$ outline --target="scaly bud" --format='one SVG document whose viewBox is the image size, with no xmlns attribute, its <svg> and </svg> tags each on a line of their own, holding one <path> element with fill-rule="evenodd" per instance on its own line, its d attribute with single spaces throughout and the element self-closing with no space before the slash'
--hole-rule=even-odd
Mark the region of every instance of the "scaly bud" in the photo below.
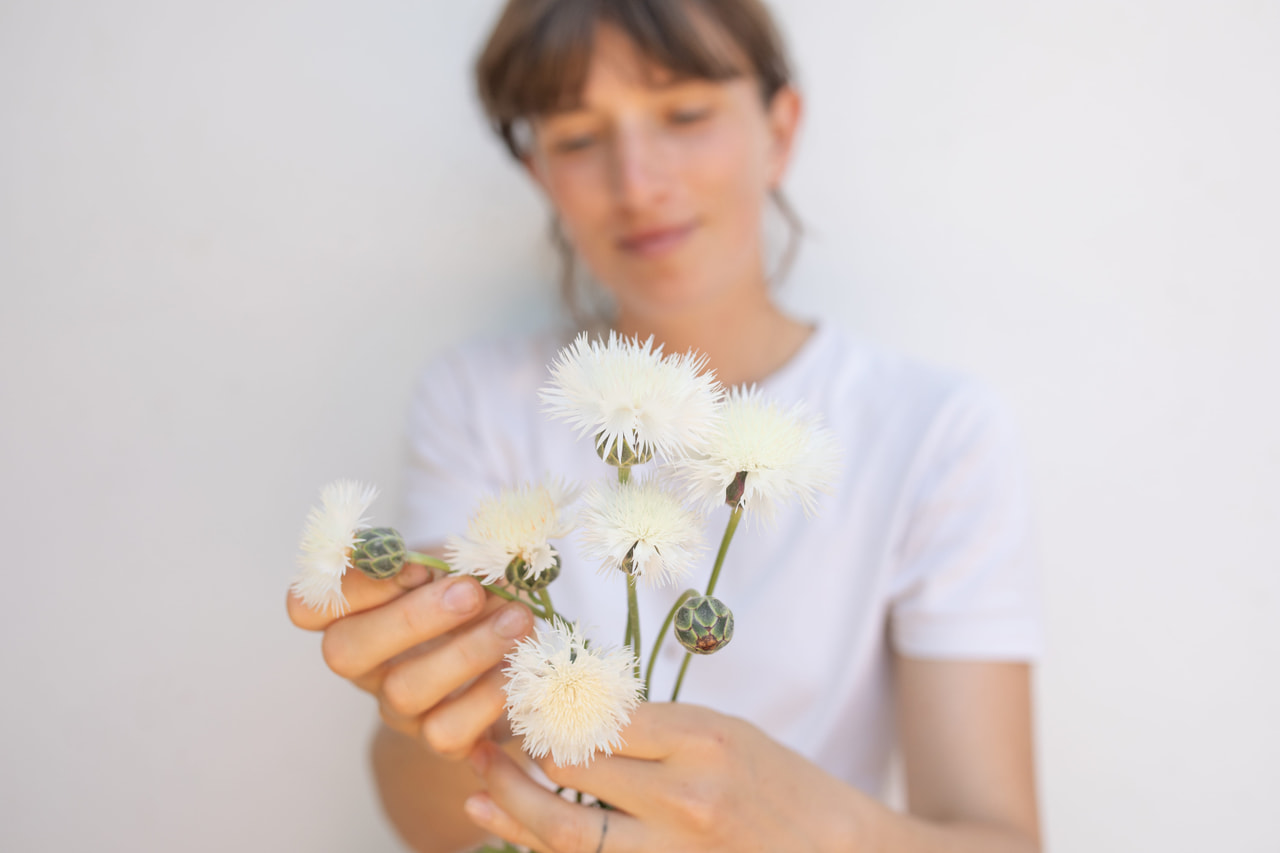
<svg viewBox="0 0 1280 853">
<path fill-rule="evenodd" d="M 558 577 L 561 569 L 559 556 L 557 554 L 552 565 L 536 578 L 532 578 L 528 576 L 529 567 L 525 560 L 518 556 L 509 563 L 505 570 L 504 575 L 509 584 L 518 589 L 533 592 L 541 591 Z"/>
<path fill-rule="evenodd" d="M 359 529 L 355 535 L 357 541 L 351 555 L 354 566 L 372 579 L 384 579 L 392 577 L 399 573 L 405 562 L 406 547 L 402 536 L 396 529 L 388 527 Z"/>
<path fill-rule="evenodd" d="M 737 509 L 745 492 L 745 480 L 748 475 L 748 471 L 740 471 L 735 476 L 733 480 L 726 489 L 726 498 L 725 502 L 730 508 Z"/>
<path fill-rule="evenodd" d="M 732 612 L 724 603 L 714 597 L 704 596 L 694 596 L 687 600 L 677 609 L 674 620 L 675 634 L 680 643 L 688 650 L 696 654 L 710 654 L 726 646 L 732 639 L 734 628 Z"/>
<path fill-rule="evenodd" d="M 634 434 L 631 442 L 625 436 L 619 436 L 609 447 L 601 443 L 601 437 L 598 433 L 596 443 L 597 453 L 605 462 L 614 467 L 626 468 L 645 463 L 651 460 L 653 456 L 652 448 L 645 446 L 638 453 L 633 446 Z"/>
</svg>

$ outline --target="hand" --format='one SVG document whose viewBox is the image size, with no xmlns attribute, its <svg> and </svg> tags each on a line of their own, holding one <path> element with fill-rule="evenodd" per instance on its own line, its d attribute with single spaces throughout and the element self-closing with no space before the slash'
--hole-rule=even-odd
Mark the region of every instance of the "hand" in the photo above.
<svg viewBox="0 0 1280 853">
<path fill-rule="evenodd" d="M 377 698 L 382 719 L 390 728 L 414 738 L 442 757 L 459 760 L 468 754 L 479 739 L 491 736 L 494 724 L 505 719 L 502 662 L 517 640 L 532 629 L 533 617 L 526 606 L 488 595 L 474 578 L 462 576 L 435 579 L 425 566 L 410 564 L 392 580 L 373 580 L 356 571 L 348 571 L 343 580 L 343 591 L 351 607 L 349 614 L 336 619 L 311 610 L 290 594 L 287 607 L 293 623 L 306 630 L 323 631 L 322 651 L 329 668 Z"/>
<path fill-rule="evenodd" d="M 748 722 L 693 705 L 644 703 L 635 713 L 624 735 L 625 745 L 611 757 L 597 757 L 590 766 L 557 768 L 548 758 L 539 764 L 554 784 L 589 793 L 618 809 L 611 812 L 567 801 L 534 782 L 492 743 L 479 743 L 470 758 L 488 790 L 467 800 L 467 813 L 479 826 L 507 840 L 546 853 L 620 853 L 660 850 L 670 853 L 729 851 L 804 851 L 828 849 L 860 850 L 857 822 L 851 820 L 853 789 L 767 736 Z"/>
</svg>

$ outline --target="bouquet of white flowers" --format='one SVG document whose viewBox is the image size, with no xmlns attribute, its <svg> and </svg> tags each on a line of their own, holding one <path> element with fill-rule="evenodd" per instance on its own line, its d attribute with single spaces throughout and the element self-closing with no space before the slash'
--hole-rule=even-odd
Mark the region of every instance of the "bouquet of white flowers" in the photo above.
<svg viewBox="0 0 1280 853">
<path fill-rule="evenodd" d="M 401 534 L 389 527 L 369 527 L 366 515 L 377 490 L 344 480 L 328 485 L 307 521 L 293 590 L 307 606 L 339 615 L 347 609 L 341 586 L 343 574 L 353 567 L 374 578 L 392 577 L 407 561 L 475 576 L 494 594 L 524 603 L 543 623 L 507 657 L 506 709 L 512 729 L 532 757 L 550 756 L 558 766 L 588 764 L 596 753 L 612 754 L 636 705 L 650 696 L 653 662 L 670 629 L 687 652 L 671 696 L 675 702 L 692 656 L 715 653 L 731 643 L 734 627 L 732 610 L 713 595 L 731 541 L 743 515 L 770 520 L 781 505 L 796 499 L 811 514 L 818 493 L 828 490 L 839 455 L 832 435 L 796 407 L 788 409 L 770 401 L 755 387 L 725 390 L 706 369 L 706 357 L 662 354 L 661 346 L 613 335 L 591 343 L 584 333 L 550 365 L 551 380 L 540 392 L 547 413 L 592 437 L 597 453 L 615 472 L 584 489 L 557 479 L 516 485 L 484 500 L 475 510 L 466 532 L 448 538 L 444 560 L 407 550 Z M 622 646 L 613 648 L 596 644 L 552 604 L 551 588 L 563 568 L 553 541 L 578 530 L 584 553 L 625 582 L 628 613 Z M 653 644 L 644 673 L 637 602 L 639 580 L 651 587 L 679 584 L 691 576 L 705 549 L 702 537 L 705 514 L 725 502 L 732 510 L 704 592 L 689 588 L 676 601 Z"/>
</svg>

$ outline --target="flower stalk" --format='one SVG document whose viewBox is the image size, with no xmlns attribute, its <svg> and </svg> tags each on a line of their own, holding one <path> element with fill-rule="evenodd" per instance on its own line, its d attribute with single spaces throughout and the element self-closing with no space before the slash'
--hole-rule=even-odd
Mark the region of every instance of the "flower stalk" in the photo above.
<svg viewBox="0 0 1280 853">
<path fill-rule="evenodd" d="M 544 587 L 537 593 L 542 604 L 542 618 L 547 621 L 551 621 L 556 618 L 558 618 L 558 614 L 553 605 L 550 596 L 549 587 Z"/>
<path fill-rule="evenodd" d="M 688 666 L 692 657 L 691 653 L 687 652 L 684 658 L 676 680 L 672 695 L 671 702 L 677 701 Z"/>
<path fill-rule="evenodd" d="M 709 598 L 714 591 L 730 544 L 734 536 L 744 511 L 744 505 L 739 501 L 732 510 L 716 559 L 708 584 L 705 596 Z M 692 657 L 692 652 L 686 651 L 673 691 L 671 702 L 677 701 L 688 666 Z M 674 616 L 679 604 L 673 610 L 670 618 Z"/>
<path fill-rule="evenodd" d="M 696 590 L 688 589 L 677 599 L 669 611 L 657 636 L 646 668 L 643 691 L 644 698 L 647 702 L 650 689 L 654 666 L 663 643 L 677 611 L 686 601 L 697 594 Z"/>
<path fill-rule="evenodd" d="M 712 595 L 718 580 L 729 547 L 744 512 L 743 505 L 739 502 L 732 511 L 724 535 L 721 542 L 705 594 L 708 597 Z"/>
<path fill-rule="evenodd" d="M 640 676 L 640 653 L 641 645 L 639 612 L 638 614 L 637 580 L 633 573 L 627 573 L 627 584 L 628 620 L 629 628 L 627 643 L 635 656 L 635 675 L 638 680 Z"/>
<path fill-rule="evenodd" d="M 455 571 L 448 562 L 425 553 L 412 551 L 407 551 L 405 555 L 406 562 L 418 564 L 431 568 L 434 568 L 451 574 Z"/>
</svg>

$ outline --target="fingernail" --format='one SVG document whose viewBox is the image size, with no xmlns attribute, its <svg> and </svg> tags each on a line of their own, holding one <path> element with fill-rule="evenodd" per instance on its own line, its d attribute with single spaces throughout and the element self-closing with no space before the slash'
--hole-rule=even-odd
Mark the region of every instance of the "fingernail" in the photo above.
<svg viewBox="0 0 1280 853">
<path fill-rule="evenodd" d="M 472 795 L 465 800 L 464 807 L 469 816 L 474 820 L 481 822 L 489 822 L 493 814 L 493 810 L 487 798 L 479 795 Z"/>
<path fill-rule="evenodd" d="M 424 585 L 430 577 L 430 570 L 425 566 L 409 562 L 396 577 L 396 581 L 401 588 L 410 589 Z"/>
<path fill-rule="evenodd" d="M 464 580 L 457 580 L 445 592 L 443 596 L 443 603 L 447 609 L 456 613 L 467 613 L 473 611 L 480 605 L 482 593 L 475 585 Z"/>
<path fill-rule="evenodd" d="M 483 776 L 489 767 L 490 761 L 490 756 L 488 752 L 488 748 L 486 744 L 480 742 L 471 752 L 469 756 L 469 760 L 474 771 L 479 775 Z"/>
<path fill-rule="evenodd" d="M 525 632 L 528 622 L 528 618 L 524 605 L 512 603 L 507 605 L 497 614 L 493 626 L 496 633 L 503 638 L 513 639 L 521 635 Z"/>
</svg>

